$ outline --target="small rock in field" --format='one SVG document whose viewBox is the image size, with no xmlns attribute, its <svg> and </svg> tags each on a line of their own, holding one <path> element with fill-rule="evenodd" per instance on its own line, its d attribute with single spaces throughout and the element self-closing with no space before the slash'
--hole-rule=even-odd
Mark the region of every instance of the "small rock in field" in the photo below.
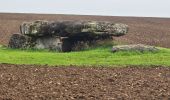
<svg viewBox="0 0 170 100">
<path fill-rule="evenodd" d="M 123 51 L 140 51 L 141 52 L 148 51 L 152 52 L 159 51 L 159 49 L 153 46 L 146 45 L 142 44 L 134 44 L 132 45 L 123 45 L 113 46 L 112 48 L 112 52 Z"/>
</svg>

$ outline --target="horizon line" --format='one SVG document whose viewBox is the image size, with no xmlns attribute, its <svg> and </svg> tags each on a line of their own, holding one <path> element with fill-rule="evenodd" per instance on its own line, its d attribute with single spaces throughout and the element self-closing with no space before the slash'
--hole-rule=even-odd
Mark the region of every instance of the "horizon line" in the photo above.
<svg viewBox="0 0 170 100">
<path fill-rule="evenodd" d="M 3 14 L 1 13 L 6 14 L 34 14 L 34 15 L 38 14 L 42 15 L 40 14 L 45 15 L 63 15 L 70 16 L 68 15 L 79 16 L 96 16 L 101 17 L 99 16 L 104 17 L 128 17 L 141 18 L 141 17 L 144 18 L 170 18 L 170 17 L 156 16 L 133 16 L 119 15 L 101 15 L 93 14 L 95 15 L 85 14 L 75 14 L 61 13 L 41 13 L 27 12 L 6 12 L 0 11 L 0 14 Z"/>
</svg>

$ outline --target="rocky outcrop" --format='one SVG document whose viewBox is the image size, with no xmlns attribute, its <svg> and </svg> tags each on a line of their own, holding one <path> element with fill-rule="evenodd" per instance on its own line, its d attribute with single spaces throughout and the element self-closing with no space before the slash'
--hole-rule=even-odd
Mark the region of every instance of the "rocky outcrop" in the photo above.
<svg viewBox="0 0 170 100">
<path fill-rule="evenodd" d="M 114 46 L 113 45 L 112 52 L 123 51 L 137 51 L 142 52 L 147 51 L 152 52 L 159 51 L 159 49 L 153 46 L 151 46 L 140 44 L 136 44 L 134 45 L 122 45 Z"/>
</svg>

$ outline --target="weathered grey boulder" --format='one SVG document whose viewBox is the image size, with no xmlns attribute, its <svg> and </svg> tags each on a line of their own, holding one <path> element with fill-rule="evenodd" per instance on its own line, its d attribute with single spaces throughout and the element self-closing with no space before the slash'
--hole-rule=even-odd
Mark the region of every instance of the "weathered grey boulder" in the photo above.
<svg viewBox="0 0 170 100">
<path fill-rule="evenodd" d="M 152 52 L 159 51 L 159 49 L 153 46 L 151 46 L 140 44 L 136 44 L 134 45 L 122 45 L 114 46 L 113 45 L 112 52 L 123 51 L 140 51 L 141 52 L 148 51 Z"/>
<path fill-rule="evenodd" d="M 49 22 L 49 24 L 45 27 L 42 28 L 43 32 L 40 33 L 44 33 L 42 34 L 47 35 L 60 36 L 63 37 L 69 37 L 76 34 L 81 33 L 84 26 L 82 23 L 82 22 L 67 21 L 62 21 L 64 22 L 57 21 L 59 22 Z"/>
<path fill-rule="evenodd" d="M 112 36 L 118 36 L 125 35 L 128 31 L 128 25 L 120 23 L 105 22 L 88 22 L 84 25 L 86 25 L 86 28 L 83 29 L 83 31 L 90 32 L 98 34 L 110 34 Z"/>
<path fill-rule="evenodd" d="M 111 30 L 108 29 L 108 32 L 113 34 L 115 36 L 120 36 L 124 35 L 128 33 L 128 25 L 119 23 L 117 23 L 113 25 L 111 29 L 110 27 Z"/>
<path fill-rule="evenodd" d="M 9 42 L 8 46 L 11 48 L 27 48 L 31 47 L 32 43 L 31 42 L 31 38 L 27 36 L 17 33 L 18 34 L 13 34 L 10 39 Z"/>
<path fill-rule="evenodd" d="M 42 31 L 42 29 L 48 25 L 49 24 L 48 21 L 36 21 L 32 22 L 25 22 L 21 24 L 20 29 L 21 34 L 31 36 L 29 35 L 36 36 L 36 35 L 40 36 L 44 35 Z"/>
<path fill-rule="evenodd" d="M 71 36 L 78 33 L 83 34 L 83 32 L 88 32 L 90 35 L 90 33 L 99 34 L 109 34 L 114 36 L 118 36 L 126 34 L 128 31 L 128 26 L 124 24 L 117 24 L 110 22 L 104 22 L 86 21 L 59 21 L 55 22 L 41 21 L 36 21 L 34 22 L 25 22 L 21 25 L 20 30 L 21 28 L 21 33 L 25 35 L 34 36 L 42 36 L 49 35 L 67 37 Z"/>
<path fill-rule="evenodd" d="M 38 37 L 35 42 L 35 46 L 32 48 L 41 49 L 47 49 L 55 51 L 63 51 L 63 52 L 67 51 L 71 51 L 71 45 L 69 41 L 67 39 L 69 38 L 65 37 L 57 37 L 53 36 L 55 37 L 47 36 L 45 37 Z"/>
<path fill-rule="evenodd" d="M 24 35 L 17 33 L 19 34 L 13 34 L 10 39 L 8 46 L 8 47 L 13 48 L 25 49 L 29 48 L 40 49 L 46 49 L 56 51 L 60 51 L 64 52 L 68 51 L 67 52 L 72 50 L 72 45 L 70 41 L 69 41 L 67 37 L 53 37 L 55 36 L 38 37 L 34 38 L 36 37 L 31 37 Z"/>
</svg>

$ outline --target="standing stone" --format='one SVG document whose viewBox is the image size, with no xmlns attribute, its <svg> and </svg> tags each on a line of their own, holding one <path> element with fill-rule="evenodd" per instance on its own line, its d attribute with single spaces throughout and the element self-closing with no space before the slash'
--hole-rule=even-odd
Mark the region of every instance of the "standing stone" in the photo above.
<svg viewBox="0 0 170 100">
<path fill-rule="evenodd" d="M 71 51 L 71 44 L 69 44 L 68 40 L 67 42 L 67 37 L 61 37 L 53 36 L 55 37 L 47 36 L 45 37 L 39 37 L 36 39 L 34 48 L 39 49 L 48 49 L 54 51 L 61 51 L 66 52 L 67 51 Z"/>
<path fill-rule="evenodd" d="M 7 45 L 11 48 L 27 48 L 31 47 L 32 42 L 31 44 L 31 38 L 30 37 L 17 33 L 19 34 L 13 34 L 11 37 L 9 41 L 9 45 Z"/>
</svg>

